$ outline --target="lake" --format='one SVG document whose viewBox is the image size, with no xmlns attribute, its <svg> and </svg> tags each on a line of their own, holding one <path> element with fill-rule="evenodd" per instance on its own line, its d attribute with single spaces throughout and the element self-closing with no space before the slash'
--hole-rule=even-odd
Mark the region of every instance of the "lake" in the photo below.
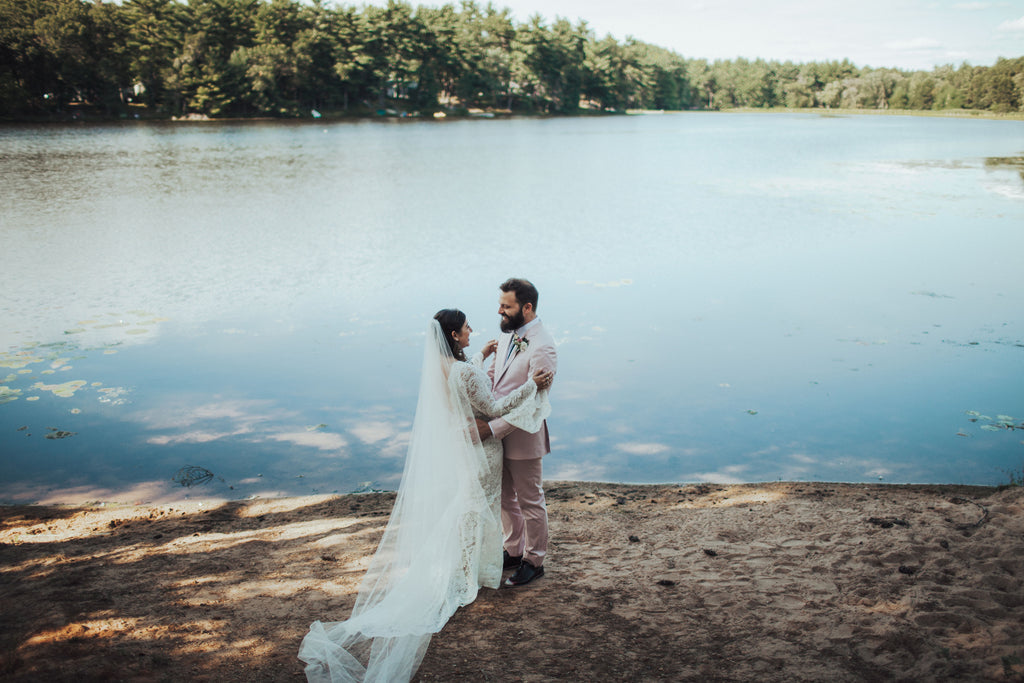
<svg viewBox="0 0 1024 683">
<path fill-rule="evenodd" d="M 559 343 L 560 368 L 552 393 L 553 452 L 545 460 L 545 478 L 641 483 L 805 481 L 1001 484 L 1022 473 L 1024 450 L 1024 121 L 800 114 L 688 113 L 594 118 L 420 121 L 140 123 L 0 128 L 0 232 L 3 272 L 0 317 L 0 502 L 163 501 L 189 496 L 244 498 L 397 488 L 414 409 L 424 333 L 435 310 L 454 306 L 465 310 L 475 331 L 472 350 L 498 334 L 497 285 L 510 275 L 529 277 L 541 291 L 538 312 Z"/>
</svg>

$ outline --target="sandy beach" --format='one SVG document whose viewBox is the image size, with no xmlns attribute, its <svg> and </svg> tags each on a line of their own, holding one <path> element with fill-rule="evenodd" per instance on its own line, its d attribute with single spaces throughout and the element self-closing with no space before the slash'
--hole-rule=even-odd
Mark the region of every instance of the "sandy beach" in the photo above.
<svg viewBox="0 0 1024 683">
<path fill-rule="evenodd" d="M 545 577 L 524 588 L 481 591 L 476 602 L 458 611 L 432 643 L 416 678 L 422 681 L 737 681 L 1024 680 L 1024 489 L 957 486 L 782 483 L 735 485 L 624 485 L 575 482 L 547 482 L 552 539 Z M 362 573 L 387 519 L 394 494 L 372 493 L 270 500 L 74 507 L 24 506 L 0 508 L 0 678 L 6 681 L 303 681 L 302 665 L 294 656 L 311 620 L 346 618 Z"/>
</svg>

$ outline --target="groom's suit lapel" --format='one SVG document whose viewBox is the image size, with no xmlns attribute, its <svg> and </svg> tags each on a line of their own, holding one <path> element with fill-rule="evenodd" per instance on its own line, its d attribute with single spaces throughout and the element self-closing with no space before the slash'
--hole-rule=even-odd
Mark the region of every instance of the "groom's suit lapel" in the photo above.
<svg viewBox="0 0 1024 683">
<path fill-rule="evenodd" d="M 518 351 L 513 349 L 511 354 L 509 354 L 509 347 L 512 342 L 513 334 L 505 334 L 500 341 L 497 352 L 500 363 L 494 383 L 498 383 L 511 365 Z"/>
<path fill-rule="evenodd" d="M 499 342 L 498 354 L 500 359 L 506 359 L 496 375 L 495 384 L 500 380 L 511 366 L 514 360 L 520 352 L 518 349 L 513 349 L 509 355 L 509 345 L 511 345 L 514 333 L 505 335 L 503 339 Z M 523 334 L 523 340 L 529 340 L 535 335 L 542 325 L 538 322 Z M 528 352 L 528 346 L 526 351 L 522 353 Z"/>
</svg>

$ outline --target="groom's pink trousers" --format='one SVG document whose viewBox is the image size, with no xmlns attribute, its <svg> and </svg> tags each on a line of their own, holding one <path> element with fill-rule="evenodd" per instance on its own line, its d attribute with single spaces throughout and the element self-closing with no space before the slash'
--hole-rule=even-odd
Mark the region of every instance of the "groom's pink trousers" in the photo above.
<svg viewBox="0 0 1024 683">
<path fill-rule="evenodd" d="M 542 460 L 538 458 L 526 460 L 504 460 L 503 465 L 501 510 L 502 524 L 505 531 L 504 547 L 512 556 L 521 556 L 535 566 L 539 567 L 543 564 L 548 542 L 548 521 L 542 484 Z"/>
</svg>

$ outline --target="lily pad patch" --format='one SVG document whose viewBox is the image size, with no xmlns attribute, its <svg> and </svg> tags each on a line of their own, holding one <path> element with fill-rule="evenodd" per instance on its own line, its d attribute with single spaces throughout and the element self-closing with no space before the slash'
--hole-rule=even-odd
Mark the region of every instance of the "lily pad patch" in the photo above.
<svg viewBox="0 0 1024 683">
<path fill-rule="evenodd" d="M 1000 414 L 994 418 L 976 411 L 969 410 L 964 412 L 968 417 L 968 421 L 974 423 L 979 424 L 980 430 L 992 432 L 1007 431 L 1024 430 L 1024 419 L 1021 419 L 1006 415 Z"/>
<path fill-rule="evenodd" d="M 56 396 L 63 398 L 68 398 L 73 396 L 76 392 L 88 383 L 84 380 L 74 380 L 60 384 L 52 384 L 48 385 L 41 382 L 34 383 L 33 388 L 42 391 L 50 391 Z"/>
</svg>

